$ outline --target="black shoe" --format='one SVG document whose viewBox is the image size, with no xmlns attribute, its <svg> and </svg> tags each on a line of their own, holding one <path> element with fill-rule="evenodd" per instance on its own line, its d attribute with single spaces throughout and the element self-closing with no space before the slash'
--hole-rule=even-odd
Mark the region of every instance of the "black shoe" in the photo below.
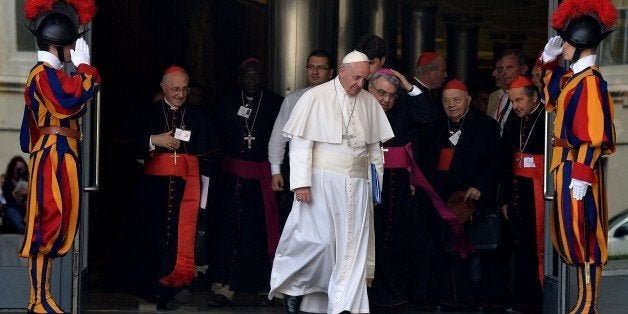
<svg viewBox="0 0 628 314">
<path fill-rule="evenodd" d="M 214 306 L 222 307 L 223 306 L 229 306 L 233 305 L 233 302 L 225 296 L 221 294 L 213 294 L 209 300 L 208 299 L 208 304 Z"/>
<path fill-rule="evenodd" d="M 181 307 L 181 303 L 171 297 L 167 297 L 169 298 L 160 298 L 157 303 L 156 306 L 157 310 L 162 310 L 171 311 L 179 309 Z"/>
<path fill-rule="evenodd" d="M 288 314 L 298 314 L 300 311 L 300 305 L 302 300 L 302 296 L 295 296 L 285 295 L 284 303 L 285 309 L 285 313 Z"/>
<path fill-rule="evenodd" d="M 174 295 L 174 299 L 178 302 L 182 304 L 185 304 L 190 302 L 191 294 L 192 294 L 190 290 L 186 289 L 183 289 Z"/>
</svg>

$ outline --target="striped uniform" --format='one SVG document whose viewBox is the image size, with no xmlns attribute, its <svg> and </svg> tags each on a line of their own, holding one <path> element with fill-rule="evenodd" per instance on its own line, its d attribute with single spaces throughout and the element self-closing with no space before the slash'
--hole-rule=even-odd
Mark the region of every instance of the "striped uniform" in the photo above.
<svg viewBox="0 0 628 314">
<path fill-rule="evenodd" d="M 34 66 L 29 75 L 25 90 L 25 108 L 20 137 L 20 142 L 23 152 L 30 153 L 29 166 L 30 174 L 26 232 L 20 252 L 20 256 L 29 258 L 31 281 L 31 301 L 28 308 L 34 311 L 59 312 L 53 301 L 46 305 L 46 299 L 50 298 L 47 282 L 50 272 L 51 259 L 66 254 L 71 247 L 77 229 L 80 203 L 80 152 L 79 139 L 61 135 L 41 133 L 43 127 L 63 127 L 78 134 L 80 117 L 85 113 L 87 103 L 94 95 L 94 83 L 99 80 L 97 69 L 86 64 L 81 64 L 78 68 L 77 74 L 70 76 L 46 63 L 40 61 Z"/>
<path fill-rule="evenodd" d="M 551 169 L 554 173 L 555 193 L 550 226 L 553 245 L 565 263 L 578 266 L 580 296 L 574 311 L 579 312 L 596 311 L 599 273 L 602 265 L 607 263 L 607 235 L 608 227 L 606 190 L 604 184 L 604 173 L 600 157 L 615 152 L 615 133 L 613 125 L 614 105 L 598 67 L 594 64 L 575 74 L 571 71 L 566 72 L 551 63 L 544 65 L 544 93 L 548 103 L 548 110 L 555 111 L 554 140 Z M 572 178 L 592 183 L 583 199 L 579 202 L 573 198 L 569 186 Z"/>
</svg>

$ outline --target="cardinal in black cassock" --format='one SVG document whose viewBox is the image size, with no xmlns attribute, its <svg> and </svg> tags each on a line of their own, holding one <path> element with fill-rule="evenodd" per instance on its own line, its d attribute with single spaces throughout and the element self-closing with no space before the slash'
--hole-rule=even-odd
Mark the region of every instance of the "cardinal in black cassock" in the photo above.
<svg viewBox="0 0 628 314">
<path fill-rule="evenodd" d="M 515 265 L 513 286 L 515 303 L 513 307 L 522 312 L 540 312 L 542 308 L 542 284 L 544 277 L 543 265 L 544 261 L 544 212 L 545 207 L 543 195 L 543 168 L 545 145 L 545 112 L 536 88 L 530 79 L 520 76 L 511 83 L 508 93 L 513 105 L 514 115 L 509 115 L 504 127 L 502 138 L 502 144 L 504 160 L 503 169 L 503 175 L 499 191 L 498 203 L 506 210 L 509 223 L 513 232 L 513 244 Z"/>
<path fill-rule="evenodd" d="M 427 178 L 443 200 L 447 200 L 454 192 L 461 191 L 479 207 L 495 210 L 495 193 L 501 161 L 499 155 L 499 129 L 496 121 L 482 113 L 469 108 L 471 98 L 464 84 L 457 80 L 452 80 L 443 89 L 443 104 L 447 117 L 439 120 L 426 129 L 426 134 L 417 140 L 421 143 L 420 154 L 417 158 L 417 162 Z M 428 232 L 434 249 L 431 259 L 431 298 L 445 310 L 467 310 L 477 305 L 479 300 L 498 298 L 501 290 L 506 290 L 504 281 L 495 270 L 491 270 L 490 265 L 496 259 L 478 254 L 463 258 L 451 254 L 451 233 L 448 226 L 435 211 L 431 210 L 428 215 Z M 421 206 L 431 206 L 430 202 L 424 202 Z"/>
<path fill-rule="evenodd" d="M 189 79 L 187 73 L 181 67 L 173 66 L 166 70 L 161 84 L 164 94 L 164 98 L 153 103 L 145 108 L 138 122 L 134 144 L 137 157 L 144 160 L 144 173 L 138 185 L 139 215 L 132 217 L 134 233 L 137 237 L 128 240 L 136 240 L 129 273 L 130 291 L 150 301 L 156 301 L 159 309 L 172 307 L 168 303 L 172 301 L 175 293 L 182 287 L 190 283 L 196 274 L 194 262 L 194 244 L 196 232 L 196 222 L 200 201 L 200 173 L 206 156 L 215 146 L 209 115 L 199 107 L 186 103 Z"/>
</svg>

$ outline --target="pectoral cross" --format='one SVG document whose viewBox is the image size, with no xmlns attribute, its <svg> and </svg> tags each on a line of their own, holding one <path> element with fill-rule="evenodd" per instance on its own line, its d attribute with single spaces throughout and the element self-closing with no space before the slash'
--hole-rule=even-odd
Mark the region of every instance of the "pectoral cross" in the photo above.
<svg viewBox="0 0 628 314">
<path fill-rule="evenodd" d="M 382 147 L 379 148 L 382 150 L 382 162 L 385 163 L 385 152 L 387 152 L 390 150 L 386 148 L 382 146 Z"/>
<path fill-rule="evenodd" d="M 177 158 L 181 157 L 180 156 L 179 154 L 178 156 L 176 150 L 174 150 L 174 154 L 169 156 L 174 159 L 174 165 L 178 164 L 177 163 Z"/>
<path fill-rule="evenodd" d="M 255 140 L 255 137 L 254 137 L 249 134 L 250 135 L 245 136 L 244 139 L 244 140 L 248 142 L 248 149 L 251 149 L 252 147 L 252 141 Z"/>
</svg>

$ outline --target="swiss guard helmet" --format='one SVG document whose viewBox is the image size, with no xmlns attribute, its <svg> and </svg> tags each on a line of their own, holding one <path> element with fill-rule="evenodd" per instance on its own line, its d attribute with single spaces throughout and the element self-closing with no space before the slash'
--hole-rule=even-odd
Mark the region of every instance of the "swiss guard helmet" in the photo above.
<svg viewBox="0 0 628 314">
<path fill-rule="evenodd" d="M 574 61 L 578 60 L 581 52 L 585 49 L 595 49 L 605 37 L 615 30 L 611 29 L 617 20 L 617 11 L 613 4 L 608 0 L 566 0 L 559 5 L 552 16 L 552 26 L 558 33 L 561 38 L 575 48 Z"/>
<path fill-rule="evenodd" d="M 25 4 L 25 11 L 27 19 L 30 20 L 29 29 L 37 39 L 39 49 L 48 49 L 48 46 L 52 46 L 57 47 L 58 56 L 64 62 L 63 47 L 73 43 L 84 34 L 87 30 L 79 31 L 81 26 L 90 22 L 96 11 L 94 0 L 27 0 Z"/>
</svg>

